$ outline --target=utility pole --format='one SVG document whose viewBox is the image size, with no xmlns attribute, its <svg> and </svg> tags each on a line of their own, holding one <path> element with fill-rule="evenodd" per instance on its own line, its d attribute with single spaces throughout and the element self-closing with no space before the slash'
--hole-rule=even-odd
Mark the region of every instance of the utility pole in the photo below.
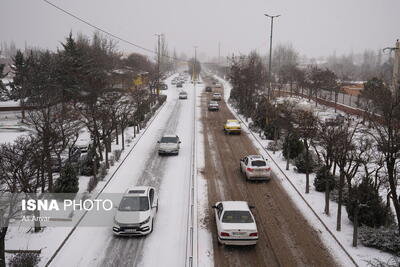
<svg viewBox="0 0 400 267">
<path fill-rule="evenodd" d="M 270 18 L 271 18 L 271 25 L 270 36 L 270 40 L 269 63 L 269 73 L 268 77 L 269 81 L 268 87 L 268 91 L 267 94 L 269 100 L 270 96 L 270 95 L 272 91 L 272 73 L 271 69 L 272 59 L 272 45 L 273 27 L 273 23 L 274 19 L 282 15 L 273 15 L 263 14 L 266 16 Z"/>
<path fill-rule="evenodd" d="M 384 52 L 387 50 L 394 51 L 395 55 L 394 56 L 394 61 L 392 78 L 391 91 L 394 97 L 395 95 L 396 99 L 399 95 L 399 89 L 400 91 L 399 85 L 400 73 L 399 75 L 400 69 L 400 44 L 399 39 L 397 39 L 395 47 L 387 47 L 383 49 L 383 53 Z"/>
<path fill-rule="evenodd" d="M 194 62 L 193 67 L 193 77 L 192 75 L 193 79 L 193 83 L 195 86 L 196 80 L 196 76 L 195 78 L 196 74 L 196 70 L 195 72 L 196 68 L 197 54 L 197 46 L 194 46 L 195 52 Z"/>
<path fill-rule="evenodd" d="M 157 52 L 157 72 L 156 89 L 157 95 L 159 95 L 160 79 L 160 59 L 161 55 L 160 48 L 160 42 L 161 34 L 154 34 L 156 35 L 158 39 Z"/>
<path fill-rule="evenodd" d="M 396 95 L 396 98 L 399 94 L 399 89 L 400 91 L 399 85 L 400 73 L 399 75 L 400 69 L 400 44 L 399 39 L 397 39 L 395 49 L 394 64 L 393 71 L 392 86 L 394 91 L 394 95 Z"/>
<path fill-rule="evenodd" d="M 221 64 L 220 59 L 220 42 L 218 42 L 218 64 Z"/>
</svg>

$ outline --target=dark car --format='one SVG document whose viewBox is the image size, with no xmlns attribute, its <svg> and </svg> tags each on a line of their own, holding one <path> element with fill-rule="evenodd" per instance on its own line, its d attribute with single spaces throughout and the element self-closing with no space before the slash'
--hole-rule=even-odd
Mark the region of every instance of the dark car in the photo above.
<svg viewBox="0 0 400 267">
<path fill-rule="evenodd" d="M 168 90 L 168 85 L 166 84 L 161 84 L 160 87 L 161 90 Z"/>
<path fill-rule="evenodd" d="M 178 83 L 176 86 L 176 87 L 181 88 L 183 87 L 183 84 L 182 83 Z"/>
<path fill-rule="evenodd" d="M 211 111 L 218 111 L 219 109 L 219 105 L 217 101 L 210 101 L 208 105 L 208 110 Z"/>
<path fill-rule="evenodd" d="M 207 86 L 205 89 L 206 92 L 212 92 L 212 87 L 211 86 Z"/>
</svg>

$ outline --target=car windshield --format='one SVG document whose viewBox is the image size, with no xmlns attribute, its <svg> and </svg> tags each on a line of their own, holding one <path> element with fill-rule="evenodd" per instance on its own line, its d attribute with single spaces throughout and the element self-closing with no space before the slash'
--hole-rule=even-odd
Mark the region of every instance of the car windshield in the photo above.
<svg viewBox="0 0 400 267">
<path fill-rule="evenodd" d="M 249 211 L 225 211 L 223 216 L 222 221 L 224 223 L 253 223 L 253 220 L 251 215 Z"/>
<path fill-rule="evenodd" d="M 180 95 L 186 95 L 188 93 L 184 92 L 180 92 Z"/>
<path fill-rule="evenodd" d="M 148 199 L 147 197 L 143 197 L 125 196 L 127 197 L 123 197 L 120 203 L 118 210 L 121 211 L 147 211 L 149 208 L 149 204 Z"/>
<path fill-rule="evenodd" d="M 251 164 L 252 166 L 259 167 L 266 166 L 266 162 L 262 160 L 254 160 L 256 161 L 252 161 Z"/>
<path fill-rule="evenodd" d="M 162 137 L 160 142 L 163 143 L 178 143 L 178 138 L 176 137 Z"/>
</svg>

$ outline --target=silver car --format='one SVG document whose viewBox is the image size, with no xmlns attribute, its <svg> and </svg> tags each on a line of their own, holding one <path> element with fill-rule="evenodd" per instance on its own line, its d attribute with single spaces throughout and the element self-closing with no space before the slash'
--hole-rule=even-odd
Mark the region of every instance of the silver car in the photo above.
<svg viewBox="0 0 400 267">
<path fill-rule="evenodd" d="M 158 208 L 158 197 L 155 188 L 147 186 L 136 186 L 127 190 L 123 196 L 114 217 L 113 234 L 121 236 L 136 236 L 147 235 L 153 231 L 153 224 Z"/>
<path fill-rule="evenodd" d="M 271 169 L 269 165 L 262 155 L 249 155 L 240 160 L 240 170 L 245 176 L 247 181 L 248 180 L 263 180 L 267 181 L 271 179 Z"/>
<path fill-rule="evenodd" d="M 188 98 L 187 92 L 183 91 L 179 93 L 179 99 L 187 99 L 187 96 Z"/>
<path fill-rule="evenodd" d="M 179 154 L 180 144 L 181 142 L 178 136 L 176 135 L 164 135 L 158 143 L 158 151 L 159 155 L 168 154 L 173 154 L 177 155 Z"/>
</svg>

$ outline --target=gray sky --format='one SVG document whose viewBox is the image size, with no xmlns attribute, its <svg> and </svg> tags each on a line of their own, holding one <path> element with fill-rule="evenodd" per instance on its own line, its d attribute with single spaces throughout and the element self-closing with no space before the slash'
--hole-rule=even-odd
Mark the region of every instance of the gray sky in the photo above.
<svg viewBox="0 0 400 267">
<path fill-rule="evenodd" d="M 274 45 L 281 43 L 291 43 L 300 53 L 312 57 L 331 55 L 335 50 L 338 55 L 352 51 L 361 52 L 365 49 L 378 49 L 394 45 L 395 39 L 400 38 L 400 0 L 394 0 L 246 0 L 102 0 L 50 0 L 55 4 L 94 24 L 130 41 L 154 50 L 156 40 L 155 33 L 165 33 L 170 49 L 174 48 L 189 55 L 194 53 L 194 45 L 198 46 L 198 52 L 213 56 L 218 55 L 218 42 L 221 42 L 221 55 L 225 56 L 234 53 L 247 53 L 255 48 L 258 52 L 265 53 L 269 42 L 270 22 L 263 14 L 283 14 L 274 23 Z M 24 47 L 25 40 L 30 45 L 54 50 L 71 30 L 75 35 L 78 31 L 91 36 L 92 28 L 64 14 L 40 0 L 1 0 L 0 33 L 0 41 L 15 41 L 18 47 Z M 148 54 L 128 45 L 119 42 L 118 47 L 125 52 L 140 52 Z"/>
</svg>

